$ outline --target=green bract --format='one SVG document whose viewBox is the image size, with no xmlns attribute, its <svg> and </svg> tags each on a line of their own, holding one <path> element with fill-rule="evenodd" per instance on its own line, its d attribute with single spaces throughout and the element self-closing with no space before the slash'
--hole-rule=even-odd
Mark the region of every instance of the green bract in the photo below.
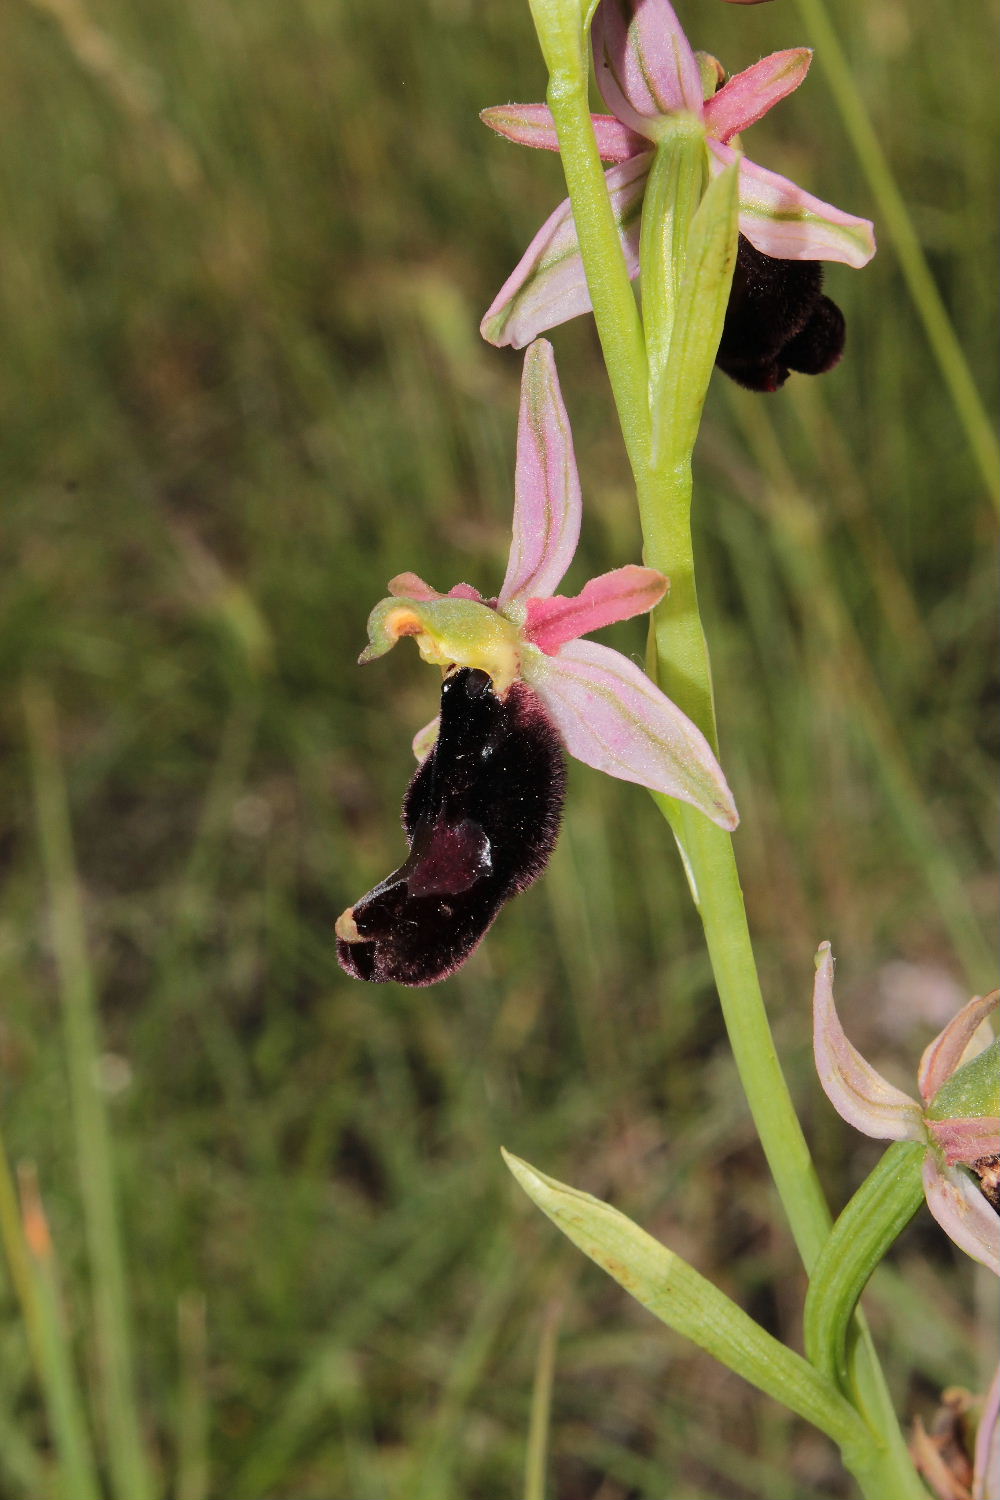
<svg viewBox="0 0 1000 1500">
<path fill-rule="evenodd" d="M 926 1110 L 926 1115 L 932 1119 L 964 1118 L 975 1119 L 1000 1115 L 1000 1039 L 996 1039 L 981 1053 L 959 1067 L 940 1087 Z"/>
</svg>

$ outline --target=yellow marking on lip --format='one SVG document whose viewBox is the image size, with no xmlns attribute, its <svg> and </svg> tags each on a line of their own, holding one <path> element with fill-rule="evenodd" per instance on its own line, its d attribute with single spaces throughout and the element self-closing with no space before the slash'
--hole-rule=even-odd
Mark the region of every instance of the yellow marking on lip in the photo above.
<svg viewBox="0 0 1000 1500">
<path fill-rule="evenodd" d="M 339 940 L 349 943 L 364 941 L 356 925 L 353 915 L 353 907 L 345 910 L 337 919 L 335 925 L 335 934 Z"/>
</svg>

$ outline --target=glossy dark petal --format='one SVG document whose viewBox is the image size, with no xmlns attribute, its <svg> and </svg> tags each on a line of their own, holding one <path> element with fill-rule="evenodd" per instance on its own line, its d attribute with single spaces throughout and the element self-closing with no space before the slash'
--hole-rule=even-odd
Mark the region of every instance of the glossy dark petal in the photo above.
<svg viewBox="0 0 1000 1500">
<path fill-rule="evenodd" d="M 845 340 L 845 321 L 839 308 L 822 293 L 823 266 L 820 262 L 782 260 L 763 255 L 741 234 L 732 289 L 716 363 L 730 377 L 750 389 L 768 392 L 781 388 L 791 371 L 817 375 L 831 369 L 842 356 Z"/>
<path fill-rule="evenodd" d="M 450 674 L 443 684 L 439 735 L 435 748 L 417 770 L 403 801 L 402 822 L 411 848 L 406 862 L 341 916 L 338 922 L 337 958 L 348 974 L 367 981 L 427 985 L 448 976 L 473 952 L 506 900 L 527 887 L 543 870 L 557 838 L 565 787 L 565 771 L 561 739 L 531 688 L 516 682 L 503 700 L 494 693 L 489 675 L 466 667 Z"/>
</svg>

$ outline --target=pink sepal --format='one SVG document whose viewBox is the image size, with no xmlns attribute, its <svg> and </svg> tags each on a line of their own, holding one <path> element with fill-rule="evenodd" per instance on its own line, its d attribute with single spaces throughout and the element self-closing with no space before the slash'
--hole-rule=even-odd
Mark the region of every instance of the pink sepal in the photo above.
<svg viewBox="0 0 1000 1500">
<path fill-rule="evenodd" d="M 594 17 L 591 32 L 597 84 L 605 101 L 617 117 L 642 134 L 648 134 L 649 124 L 679 110 L 701 115 L 703 99 L 700 73 L 695 55 L 668 0 L 602 0 Z"/>
<path fill-rule="evenodd" d="M 548 596 L 561 580 L 574 555 L 579 537 L 582 513 L 582 500 L 569 420 L 561 394 L 552 346 L 547 340 L 538 339 L 526 351 L 522 375 L 515 471 L 515 500 L 509 561 L 497 603 L 504 609 L 534 595 Z"/>
<path fill-rule="evenodd" d="M 557 658 L 526 652 L 521 671 L 541 699 L 559 730 L 570 754 L 587 764 L 614 776 L 690 802 L 722 827 L 733 828 L 739 820 L 732 795 L 711 749 L 698 729 L 633 662 L 616 651 L 591 641 L 575 640 L 564 645 Z"/>
<path fill-rule="evenodd" d="M 602 627 L 649 611 L 659 603 L 669 587 L 666 577 L 656 570 L 635 565 L 629 565 L 599 576 L 587 583 L 579 595 L 528 599 L 524 631 L 525 637 L 547 654 L 554 655 L 567 643 Z"/>
<path fill-rule="evenodd" d="M 739 229 L 758 250 L 774 258 L 790 260 L 823 260 L 843 263 L 858 269 L 868 263 L 876 251 L 872 222 L 849 214 L 809 194 L 788 179 L 741 157 L 732 147 L 711 138 L 707 141 L 710 154 L 710 168 L 714 176 L 739 159 Z"/>
<path fill-rule="evenodd" d="M 926 1137 L 922 1112 L 918 1104 L 882 1077 L 850 1043 L 840 1023 L 833 997 L 833 959 L 829 941 L 820 945 L 816 958 L 817 967 L 814 988 L 814 1057 L 821 1085 L 842 1118 L 865 1134 L 882 1139 L 925 1141 Z"/>
<path fill-rule="evenodd" d="M 944 1083 L 964 1060 L 964 1056 L 981 1024 L 1000 1004 L 1000 989 L 984 997 L 974 997 L 953 1018 L 923 1052 L 918 1069 L 918 1084 L 922 1098 L 929 1103 Z"/>
<path fill-rule="evenodd" d="M 558 151 L 559 143 L 552 113 L 545 104 L 511 104 L 487 108 L 480 113 L 480 118 L 487 126 L 506 139 L 529 147 Z M 605 162 L 620 163 L 648 149 L 647 140 L 612 115 L 593 114 L 591 118 L 600 156 Z"/>
<path fill-rule="evenodd" d="M 709 132 L 722 142 L 728 142 L 732 136 L 756 123 L 778 102 L 799 87 L 807 74 L 812 58 L 812 49 L 798 48 L 774 53 L 732 77 L 723 86 L 704 106 L 704 119 Z"/>
<path fill-rule="evenodd" d="M 942 1151 L 949 1166 L 960 1164 L 970 1165 L 984 1157 L 1000 1154 L 1000 1116 L 937 1120 L 927 1119 L 926 1124 L 928 1133 Z"/>
<path fill-rule="evenodd" d="M 1000 1219 L 975 1182 L 959 1167 L 940 1167 L 934 1152 L 927 1152 L 923 1168 L 923 1177 L 926 1200 L 932 1215 L 958 1247 L 1000 1277 Z"/>
<path fill-rule="evenodd" d="M 974 1456 L 974 1473 L 972 1489 L 972 1500 L 1000 1500 L 1000 1364 L 998 1366 L 985 1399 L 977 1433 Z"/>
<path fill-rule="evenodd" d="M 521 348 L 541 333 L 592 309 L 569 199 L 565 199 L 543 224 L 484 316 L 479 330 L 484 338 L 495 346 Z M 638 276 L 641 205 L 653 153 L 646 152 L 607 170 L 606 180 L 630 278 Z"/>
</svg>

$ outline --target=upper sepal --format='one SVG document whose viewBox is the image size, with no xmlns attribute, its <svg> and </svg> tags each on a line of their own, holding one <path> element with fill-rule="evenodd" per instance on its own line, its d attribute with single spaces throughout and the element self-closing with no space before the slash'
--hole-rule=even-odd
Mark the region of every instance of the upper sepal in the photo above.
<svg viewBox="0 0 1000 1500">
<path fill-rule="evenodd" d="M 924 1141 L 926 1137 L 920 1106 L 881 1076 L 861 1055 L 848 1039 L 839 1020 L 833 997 L 833 958 L 829 942 L 823 942 L 817 952 L 814 991 L 814 1053 L 817 1072 L 822 1086 L 839 1114 L 858 1130 L 870 1136 L 883 1139 Z"/>
<path fill-rule="evenodd" d="M 592 34 L 595 73 L 602 96 L 620 120 L 643 135 L 654 136 L 661 118 L 681 110 L 700 117 L 704 95 L 698 63 L 669 0 L 603 0 L 596 14 Z"/>
<path fill-rule="evenodd" d="M 522 374 L 515 471 L 515 502 L 508 565 L 497 603 L 504 609 L 523 606 L 529 598 L 549 596 L 557 587 L 573 559 L 579 539 L 582 516 L 581 492 L 569 419 L 561 393 L 552 345 L 546 339 L 538 339 L 526 350 Z"/>
</svg>

